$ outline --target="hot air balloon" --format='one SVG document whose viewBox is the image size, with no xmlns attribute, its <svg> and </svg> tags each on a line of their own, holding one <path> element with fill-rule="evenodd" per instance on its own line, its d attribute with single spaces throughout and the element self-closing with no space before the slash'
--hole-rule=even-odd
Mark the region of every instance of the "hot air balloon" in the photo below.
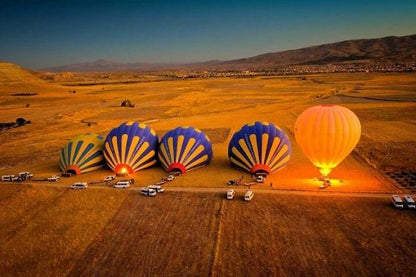
<svg viewBox="0 0 416 277">
<path fill-rule="evenodd" d="M 102 151 L 103 151 L 104 139 L 101 135 L 91 133 L 87 133 L 75 137 L 68 142 L 66 146 L 61 149 L 59 163 L 62 171 L 74 174 L 79 174 L 91 171 L 99 168 L 104 165 L 104 159 Z"/>
<path fill-rule="evenodd" d="M 104 156 L 108 166 L 115 172 L 118 174 L 130 174 L 153 165 L 157 162 L 156 155 L 157 151 L 158 137 L 153 129 L 144 124 L 132 121 L 121 124 L 119 127 L 115 128 L 107 135 L 104 146 Z"/>
<path fill-rule="evenodd" d="M 323 177 L 327 177 L 330 172 L 334 168 L 343 160 L 347 157 L 357 144 L 360 138 L 361 132 L 361 127 L 360 122 L 356 115 L 350 110 L 344 107 L 333 105 L 322 105 L 311 107 L 302 112 L 296 120 L 294 132 L 297 142 L 304 153 L 319 170 Z"/>
<path fill-rule="evenodd" d="M 158 156 L 164 169 L 169 172 L 176 171 L 180 171 L 181 173 L 207 165 L 212 160 L 212 145 L 209 139 L 201 130 L 191 127 L 179 127 L 166 133 L 161 140 L 159 148 Z"/>
<path fill-rule="evenodd" d="M 272 124 L 265 122 L 256 122 L 253 124 L 246 124 L 237 132 L 233 136 L 229 144 L 228 151 L 229 158 L 232 164 L 238 167 L 246 170 L 254 174 L 264 172 L 268 174 L 274 171 L 276 171 L 287 165 L 291 156 L 291 145 L 289 140 L 284 131 Z"/>
</svg>

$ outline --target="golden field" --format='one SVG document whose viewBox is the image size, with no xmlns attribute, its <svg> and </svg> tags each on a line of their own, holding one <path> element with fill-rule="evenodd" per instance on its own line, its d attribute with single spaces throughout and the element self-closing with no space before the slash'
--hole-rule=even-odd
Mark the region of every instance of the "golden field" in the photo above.
<svg viewBox="0 0 416 277">
<path fill-rule="evenodd" d="M 301 192 L 257 192 L 251 203 L 242 202 L 243 190 L 237 190 L 237 198 L 232 201 L 226 200 L 221 189 L 209 192 L 182 192 L 168 191 L 154 198 L 143 197 L 136 191 L 129 190 L 117 191 L 110 189 L 88 189 L 84 191 L 74 191 L 67 188 L 53 188 L 34 185 L 2 185 L 0 187 L 7 196 L 2 196 L 0 204 L 1 213 L 0 222 L 0 276 L 28 275 L 71 276 L 121 276 L 181 276 L 185 275 L 242 276 L 274 275 L 279 276 L 299 275 L 342 276 L 400 276 L 410 274 L 416 270 L 415 255 L 416 236 L 414 232 L 415 212 L 407 210 L 401 211 L 390 208 L 387 196 Z"/>
<path fill-rule="evenodd" d="M 153 199 L 141 197 L 135 189 L 156 182 L 167 174 L 161 167 L 154 167 L 136 173 L 134 189 L 120 192 L 95 183 L 87 191 L 75 192 L 67 189 L 73 182 L 101 180 L 112 172 L 107 168 L 54 183 L 36 182 L 28 184 L 0 184 L 0 275 L 117 275 L 122 273 L 138 275 L 307 275 L 399 275 L 415 271 L 416 258 L 414 225 L 415 211 L 394 211 L 389 205 L 389 192 L 416 193 L 412 175 L 416 170 L 416 74 L 384 74 L 368 73 L 182 80 L 172 81 L 100 82 L 96 85 L 78 85 L 76 81 L 46 82 L 11 64 L 0 63 L 0 122 L 12 122 L 20 116 L 33 123 L 19 128 L 0 131 L 0 175 L 29 170 L 38 178 L 59 174 L 58 157 L 59 151 L 71 137 L 86 132 L 95 132 L 104 135 L 124 121 L 134 120 L 148 124 L 161 136 L 167 131 L 181 125 L 197 127 L 205 131 L 213 143 L 214 158 L 209 166 L 187 173 L 166 186 L 166 193 Z M 361 139 L 354 152 L 331 173 L 334 185 L 322 191 L 314 178 L 319 173 L 301 152 L 293 135 L 295 119 L 305 108 L 324 103 L 340 104 L 354 111 L 360 119 L 362 127 Z M 227 180 L 241 176 L 248 182 L 251 178 L 249 174 L 231 167 L 227 157 L 227 147 L 233 133 L 245 124 L 254 121 L 268 121 L 281 127 L 291 139 L 293 154 L 289 166 L 267 177 L 266 184 L 253 187 L 256 194 L 251 203 L 243 203 L 241 197 L 229 203 L 223 199 Z M 136 104 L 135 108 L 119 107 L 124 98 Z M 37 92 L 35 96 L 12 96 L 12 93 Z M 397 179 L 390 178 L 393 171 Z"/>
</svg>

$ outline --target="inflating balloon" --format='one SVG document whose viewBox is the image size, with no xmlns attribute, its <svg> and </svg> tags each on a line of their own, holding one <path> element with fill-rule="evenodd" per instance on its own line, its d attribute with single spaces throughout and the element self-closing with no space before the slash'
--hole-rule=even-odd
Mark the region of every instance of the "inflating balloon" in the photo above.
<svg viewBox="0 0 416 277">
<path fill-rule="evenodd" d="M 75 137 L 68 142 L 66 146 L 61 149 L 59 163 L 62 171 L 74 174 L 79 174 L 91 171 L 99 168 L 104 165 L 104 159 L 102 151 L 103 151 L 104 139 L 101 135 L 91 133 L 87 133 Z"/>
<path fill-rule="evenodd" d="M 207 136 L 201 130 L 191 127 L 179 127 L 166 133 L 161 140 L 159 148 L 158 156 L 164 169 L 169 172 L 175 171 L 180 171 L 181 173 L 207 165 L 212 160 L 212 145 Z"/>
<path fill-rule="evenodd" d="M 237 132 L 233 136 L 229 144 L 228 151 L 228 155 L 231 163 L 238 167 L 246 170 L 254 174 L 260 172 L 268 173 L 279 170 L 288 164 L 291 156 L 291 145 L 289 140 L 284 131 L 280 129 L 276 126 L 270 123 L 264 122 L 256 122 L 250 125 L 249 124 L 245 125 Z"/>
<path fill-rule="evenodd" d="M 350 110 L 344 107 L 333 105 L 322 105 L 309 108 L 300 114 L 296 121 L 294 131 L 297 142 L 304 153 L 319 170 L 323 177 L 327 177 L 330 172 L 334 168 L 350 154 L 357 144 L 360 138 L 361 132 L 361 126 L 358 117 Z"/>
<path fill-rule="evenodd" d="M 104 156 L 108 166 L 118 174 L 124 174 L 136 172 L 142 169 L 149 167 L 157 162 L 156 155 L 157 151 L 158 137 L 153 129 L 144 124 L 143 124 L 132 121 L 130 122 L 123 123 L 118 127 L 113 129 L 106 137 L 104 148 Z"/>
</svg>

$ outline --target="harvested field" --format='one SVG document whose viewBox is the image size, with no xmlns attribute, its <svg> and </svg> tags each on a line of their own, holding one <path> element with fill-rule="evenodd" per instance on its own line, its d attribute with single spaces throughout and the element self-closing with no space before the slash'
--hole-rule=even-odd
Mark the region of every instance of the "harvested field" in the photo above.
<svg viewBox="0 0 416 277">
<path fill-rule="evenodd" d="M 5 186 L 19 186 L 13 195 L 2 199 L 0 203 L 0 276 L 33 275 L 67 275 L 78 258 L 84 250 L 99 233 L 116 211 L 114 208 L 119 206 L 127 194 L 117 193 L 105 190 L 95 191 L 85 191 L 81 193 L 67 189 L 16 185 L 1 185 L 1 190 Z"/>
<path fill-rule="evenodd" d="M 236 200 L 228 201 L 221 192 L 176 192 L 168 191 L 154 198 L 144 197 L 135 192 L 94 189 L 83 191 L 72 191 L 65 189 L 23 186 L 21 191 L 1 201 L 0 236 L 0 274 L 4 276 L 49 274 L 74 276 L 103 275 L 109 276 L 132 275 L 136 276 L 163 275 L 212 275 L 216 276 L 267 275 L 317 275 L 321 276 L 376 275 L 401 276 L 416 269 L 416 236 L 413 230 L 416 211 L 396 211 L 390 205 L 388 196 L 377 195 L 279 192 L 268 192 L 255 191 L 255 196 L 251 203 L 242 202 L 243 190 L 238 190 Z M 11 204 L 18 208 L 7 214 L 4 209 Z"/>
<path fill-rule="evenodd" d="M 161 195 L 153 199 L 148 199 L 136 193 L 129 196 L 122 204 L 116 216 L 112 218 L 100 235 L 94 240 L 86 250 L 71 273 L 72 276 L 93 275 L 100 268 L 99 275 L 116 276 L 120 273 L 134 275 L 185 275 L 189 274 L 208 275 L 210 271 L 210 265 L 215 242 L 218 222 L 218 213 L 221 203 L 215 195 L 207 194 L 185 194 L 171 192 L 165 195 Z"/>
<path fill-rule="evenodd" d="M 395 276 L 414 271 L 416 249 L 410 245 L 416 245 L 416 236 L 412 228 L 416 215 L 414 211 L 396 211 L 390 207 L 387 199 L 340 196 L 336 197 L 281 195 L 277 196 L 257 194 L 255 201 L 249 204 L 239 201 L 227 203 L 224 208 L 223 230 L 217 268 L 218 275 L 224 276 L 259 275 L 264 274 L 269 276 L 306 275 L 329 276 L 379 276 L 384 275 Z M 407 225 L 409 229 L 401 229 Z"/>
</svg>

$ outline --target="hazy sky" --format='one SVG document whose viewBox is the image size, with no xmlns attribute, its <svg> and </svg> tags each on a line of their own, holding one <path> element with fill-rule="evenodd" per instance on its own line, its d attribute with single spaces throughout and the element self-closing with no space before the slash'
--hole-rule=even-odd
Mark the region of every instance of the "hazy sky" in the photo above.
<svg viewBox="0 0 416 277">
<path fill-rule="evenodd" d="M 376 1 L 270 1 L 197 1 L 58 1 L 4 1 L 0 2 L 0 60 L 13 62 L 27 68 L 37 68 L 96 60 L 101 58 L 120 62 L 183 62 L 204 61 L 216 59 L 225 60 L 253 56 L 259 54 L 357 38 L 374 38 L 392 35 L 400 36 L 416 34 L 416 0 Z"/>
</svg>

